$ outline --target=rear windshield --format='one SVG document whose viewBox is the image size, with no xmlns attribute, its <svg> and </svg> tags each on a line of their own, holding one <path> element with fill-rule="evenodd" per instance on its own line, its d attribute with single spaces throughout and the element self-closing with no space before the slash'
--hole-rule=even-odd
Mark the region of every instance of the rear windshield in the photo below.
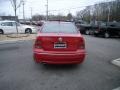
<svg viewBox="0 0 120 90">
<path fill-rule="evenodd" d="M 61 23 L 57 22 L 55 23 L 47 23 L 43 26 L 42 33 L 77 33 L 77 31 L 75 25 L 71 23 L 67 23 L 59 22 Z"/>
</svg>

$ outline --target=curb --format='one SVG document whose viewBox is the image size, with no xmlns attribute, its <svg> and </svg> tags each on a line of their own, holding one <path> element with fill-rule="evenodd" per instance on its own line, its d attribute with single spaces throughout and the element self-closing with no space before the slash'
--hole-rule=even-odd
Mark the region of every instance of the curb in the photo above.
<svg viewBox="0 0 120 90">
<path fill-rule="evenodd" d="M 13 44 L 14 43 L 27 41 L 33 40 L 35 39 L 30 39 L 26 40 L 10 40 L 0 41 L 0 45 L 5 44 Z"/>
<path fill-rule="evenodd" d="M 120 67 L 120 58 L 114 60 L 112 60 L 111 63 L 115 65 Z"/>
</svg>

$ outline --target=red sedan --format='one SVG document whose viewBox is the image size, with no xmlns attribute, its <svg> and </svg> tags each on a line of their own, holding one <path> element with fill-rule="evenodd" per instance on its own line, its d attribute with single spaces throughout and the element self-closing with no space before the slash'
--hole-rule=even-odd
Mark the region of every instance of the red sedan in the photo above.
<svg viewBox="0 0 120 90">
<path fill-rule="evenodd" d="M 43 26 L 38 35 L 35 42 L 34 49 L 34 58 L 35 62 L 40 63 L 57 64 L 78 64 L 83 62 L 85 57 L 85 43 L 83 38 L 80 33 L 77 29 L 73 23 L 67 22 L 46 22 Z"/>
</svg>

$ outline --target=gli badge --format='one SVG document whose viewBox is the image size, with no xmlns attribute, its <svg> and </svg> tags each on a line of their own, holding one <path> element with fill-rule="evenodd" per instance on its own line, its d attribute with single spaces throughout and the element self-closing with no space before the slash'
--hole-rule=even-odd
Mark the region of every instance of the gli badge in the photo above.
<svg viewBox="0 0 120 90">
<path fill-rule="evenodd" d="M 58 38 L 58 41 L 61 42 L 63 41 L 63 38 L 59 37 L 61 38 Z"/>
</svg>

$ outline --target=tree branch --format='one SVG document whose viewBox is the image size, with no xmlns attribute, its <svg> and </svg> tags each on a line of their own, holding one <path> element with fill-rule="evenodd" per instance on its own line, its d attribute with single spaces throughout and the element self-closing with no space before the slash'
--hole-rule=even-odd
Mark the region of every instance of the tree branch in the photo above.
<svg viewBox="0 0 120 90">
<path fill-rule="evenodd" d="M 8 0 L 10 1 L 13 8 L 15 9 L 15 7 L 12 0 Z"/>
<path fill-rule="evenodd" d="M 15 8 L 18 9 L 20 7 L 23 2 L 21 1 L 23 0 L 20 0 L 20 1 L 19 5 Z"/>
</svg>

